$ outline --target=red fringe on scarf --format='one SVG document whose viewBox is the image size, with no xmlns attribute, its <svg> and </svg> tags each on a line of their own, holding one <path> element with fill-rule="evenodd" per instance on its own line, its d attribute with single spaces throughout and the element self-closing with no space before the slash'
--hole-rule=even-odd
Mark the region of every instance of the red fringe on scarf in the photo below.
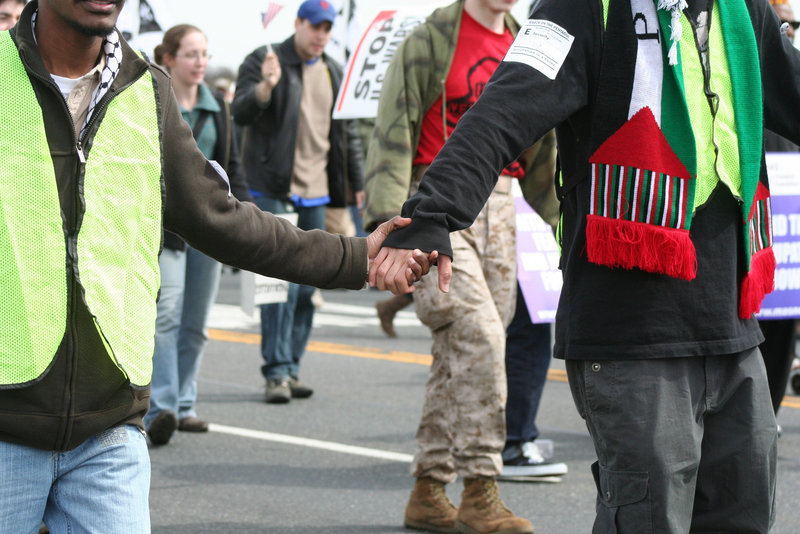
<svg viewBox="0 0 800 534">
<path fill-rule="evenodd" d="M 772 248 L 768 247 L 759 251 L 750 258 L 750 269 L 742 284 L 739 314 L 741 319 L 748 319 L 760 310 L 762 301 L 765 295 L 773 291 L 774 287 L 774 276 L 776 268 L 776 260 Z"/>
<path fill-rule="evenodd" d="M 615 219 L 588 214 L 586 232 L 588 258 L 590 262 L 615 268 L 619 267 L 627 269 L 639 268 L 644 271 L 662 274 L 685 280 L 692 280 L 696 277 L 697 263 L 695 249 L 688 230 L 673 229 L 645 223 Z"/>
</svg>

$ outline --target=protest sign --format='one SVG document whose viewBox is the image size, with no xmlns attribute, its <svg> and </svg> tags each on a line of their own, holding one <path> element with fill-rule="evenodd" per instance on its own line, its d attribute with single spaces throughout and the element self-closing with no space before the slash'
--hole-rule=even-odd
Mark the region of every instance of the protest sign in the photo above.
<svg viewBox="0 0 800 534">
<path fill-rule="evenodd" d="M 257 306 L 264 304 L 281 303 L 287 301 L 289 283 L 284 280 L 264 276 L 247 271 L 241 271 L 240 292 L 240 305 L 242 310 L 248 315 L 253 316 Z M 298 213 L 275 214 L 297 225 Z"/>
<path fill-rule="evenodd" d="M 800 317 L 800 153 L 767 153 L 766 160 L 772 198 L 772 222 L 774 242 L 773 247 L 777 265 L 775 276 L 775 290 L 765 298 L 762 304 L 761 312 L 757 315 L 759 319 L 779 319 Z"/>
<path fill-rule="evenodd" d="M 418 7 L 413 10 L 385 10 L 379 12 L 365 30 L 346 66 L 343 81 L 334 108 L 333 119 L 371 118 L 376 116 L 383 80 L 388 66 L 397 48 L 416 26 L 421 23 L 430 12 L 430 7 Z"/>
<path fill-rule="evenodd" d="M 528 204 L 523 197 L 521 189 L 517 180 L 513 180 L 512 185 L 516 214 L 518 280 L 533 323 L 549 323 L 554 322 L 563 279 L 561 272 L 558 268 L 560 253 L 551 228 Z"/>
<path fill-rule="evenodd" d="M 116 26 L 128 42 L 134 49 L 140 50 L 152 57 L 154 48 L 161 42 L 164 32 L 173 24 L 174 18 L 166 0 L 128 0 L 124 5 Z"/>
</svg>

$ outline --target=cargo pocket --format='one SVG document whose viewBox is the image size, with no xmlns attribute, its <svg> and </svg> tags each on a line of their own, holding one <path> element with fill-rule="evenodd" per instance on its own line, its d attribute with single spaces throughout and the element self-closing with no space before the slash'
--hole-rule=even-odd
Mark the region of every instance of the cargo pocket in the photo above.
<svg viewBox="0 0 800 534">
<path fill-rule="evenodd" d="M 648 488 L 648 473 L 633 471 L 613 471 L 602 468 L 596 461 L 592 466 L 592 470 L 598 491 L 597 515 L 592 534 L 652 534 L 653 530 L 652 523 L 650 498 Z"/>
</svg>

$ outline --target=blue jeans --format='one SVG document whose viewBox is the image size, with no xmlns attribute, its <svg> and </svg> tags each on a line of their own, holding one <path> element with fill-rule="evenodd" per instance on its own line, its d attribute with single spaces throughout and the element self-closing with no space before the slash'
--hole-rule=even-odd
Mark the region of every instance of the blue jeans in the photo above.
<svg viewBox="0 0 800 534">
<path fill-rule="evenodd" d="M 352 219 L 356 228 L 356 237 L 365 237 L 369 234 L 364 230 L 363 223 L 363 218 L 361 214 L 361 210 L 355 206 L 349 206 L 350 211 Z"/>
<path fill-rule="evenodd" d="M 313 321 L 314 308 L 311 298 L 316 288 L 310 286 L 290 284 L 286 303 L 261 305 L 261 348 L 264 364 L 261 370 L 265 379 L 278 379 L 298 376 L 300 362 L 310 335 Z M 325 206 L 297 208 L 287 200 L 264 196 L 253 199 L 257 206 L 263 210 L 273 213 L 297 212 L 298 218 L 297 226 L 302 230 L 325 229 Z"/>
<path fill-rule="evenodd" d="M 517 289 L 517 303 L 514 318 L 507 329 L 506 352 L 505 358 L 508 389 L 508 396 L 506 408 L 506 444 L 532 441 L 540 435 L 535 422 L 552 355 L 550 324 L 538 324 L 532 323 L 519 283 Z"/>
<path fill-rule="evenodd" d="M 161 293 L 157 308 L 157 313 L 150 410 L 144 419 L 146 427 L 160 411 L 167 410 L 175 412 L 179 418 L 196 416 L 194 408 L 197 393 L 196 378 L 202 358 L 203 351 L 208 339 L 205 327 L 210 309 L 216 297 L 221 270 L 221 264 L 188 246 L 184 252 L 165 248 L 159 259 L 161 274 Z"/>
<path fill-rule="evenodd" d="M 112 533 L 145 534 L 150 532 L 148 497 L 150 481 L 150 463 L 145 437 L 137 427 L 124 425 L 107 430 L 92 437 L 73 450 L 59 453 L 32 448 L 0 441 L 0 533 L 36 534 L 43 520 L 53 534 Z"/>
</svg>

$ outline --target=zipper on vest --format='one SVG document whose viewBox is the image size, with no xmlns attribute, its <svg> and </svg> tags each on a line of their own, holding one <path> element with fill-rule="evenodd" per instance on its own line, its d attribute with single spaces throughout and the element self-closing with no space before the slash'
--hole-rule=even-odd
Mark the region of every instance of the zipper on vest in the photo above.
<svg viewBox="0 0 800 534">
<path fill-rule="evenodd" d="M 83 134 L 77 142 L 76 147 L 81 166 L 79 170 L 79 184 L 83 184 L 86 160 L 86 154 L 85 149 L 91 146 L 91 142 L 87 143 L 90 133 L 109 104 L 109 102 L 123 91 L 137 82 L 146 73 L 148 69 L 143 69 L 127 83 L 123 85 L 116 90 L 109 89 L 96 105 L 89 121 L 83 130 Z M 98 334 L 109 351 L 108 355 L 117 367 L 128 378 L 127 374 L 119 363 L 114 353 L 110 349 L 110 344 L 107 338 L 97 323 L 95 317 L 94 322 Z M 82 291 L 82 285 L 76 271 L 76 275 L 73 279 L 76 287 L 76 291 Z M 77 233 L 74 240 L 71 240 L 71 246 L 75 246 L 74 255 L 77 263 Z M 159 99 L 155 85 L 153 85 L 156 101 Z M 83 211 L 79 215 L 79 222 L 83 220 Z M 70 410 L 74 406 L 74 402 L 70 402 Z M 77 368 L 77 358 L 74 358 L 75 365 Z M 91 314 L 87 304 L 87 310 Z M 69 421 L 72 422 L 72 416 Z"/>
<path fill-rule="evenodd" d="M 61 432 L 58 437 L 58 450 L 64 450 L 70 439 L 75 411 L 75 384 L 78 362 L 76 354 L 76 339 L 78 335 L 74 314 L 77 305 L 76 300 L 82 289 L 73 265 L 73 270 L 70 282 L 71 286 L 68 295 L 68 327 L 70 331 L 70 346 L 66 349 L 69 362 L 66 368 L 66 385 L 63 402 L 65 408 L 62 413 L 64 417 L 61 427 Z M 116 91 L 108 90 L 95 108 L 89 122 L 84 130 L 82 136 L 75 136 L 75 122 L 69 109 L 57 85 L 50 77 L 45 78 L 26 66 L 27 72 L 45 85 L 56 91 L 71 125 L 71 133 L 79 160 L 78 181 L 82 182 L 86 157 L 86 141 L 92 128 L 114 95 L 137 82 L 148 70 L 144 69 L 128 83 L 121 87 Z M 77 235 L 71 235 L 66 244 L 68 248 L 67 253 L 71 263 L 76 257 L 75 246 Z M 77 188 L 78 206 L 82 205 L 80 187 Z M 76 213 L 78 226 L 82 217 L 83 213 Z"/>
<path fill-rule="evenodd" d="M 67 359 L 68 363 L 65 367 L 65 382 L 67 385 L 67 389 L 65 393 L 65 418 L 63 424 L 63 432 L 61 435 L 61 443 L 58 444 L 59 450 L 65 450 L 71 438 L 75 413 L 75 391 L 78 362 L 78 358 L 74 356 L 77 346 L 78 333 L 74 318 L 74 311 L 70 311 L 69 315 L 73 316 L 69 326 L 69 345 L 66 350 L 71 357 Z M 68 310 L 75 310 L 76 294 L 78 290 L 74 276 L 72 275 L 68 292 Z"/>
<path fill-rule="evenodd" d="M 722 179 L 722 174 L 719 167 L 720 153 L 721 149 L 716 136 L 719 107 L 721 98 L 711 87 L 711 38 L 713 10 L 713 5 L 709 5 L 707 13 L 706 59 L 704 62 L 698 37 L 698 30 L 695 19 L 687 15 L 687 19 L 692 30 L 696 50 L 703 74 L 703 88 L 711 117 L 711 143 L 714 148 L 714 163 L 713 168 L 718 182 L 727 188 L 736 202 L 741 206 L 743 201 L 738 192 L 733 189 L 732 185 Z"/>
<path fill-rule="evenodd" d="M 75 304 L 77 284 L 74 274 L 74 265 L 69 268 L 73 275 L 70 276 L 67 300 L 67 327 L 69 331 L 69 341 L 69 345 L 65 349 L 68 363 L 65 367 L 65 387 L 63 391 L 63 410 L 59 415 L 62 419 L 56 441 L 57 450 L 65 450 L 71 435 L 75 406 L 74 399 L 74 382 L 77 369 L 76 347 L 77 329 L 75 323 Z M 27 63 L 23 61 L 28 74 L 39 81 L 44 87 L 49 87 L 56 92 L 62 105 L 63 110 L 69 120 L 70 130 L 81 164 L 85 164 L 82 147 L 75 134 L 75 122 L 60 89 L 50 76 L 45 77 L 28 67 Z M 73 243 L 71 227 L 65 244 L 67 248 L 67 257 L 71 264 L 74 256 L 71 252 Z M 78 200 L 80 206 L 80 193 L 76 193 Z M 78 170 L 79 176 L 82 172 L 80 166 Z M 70 228 L 74 221 L 68 221 Z M 81 217 L 77 213 L 75 217 Z"/>
</svg>

